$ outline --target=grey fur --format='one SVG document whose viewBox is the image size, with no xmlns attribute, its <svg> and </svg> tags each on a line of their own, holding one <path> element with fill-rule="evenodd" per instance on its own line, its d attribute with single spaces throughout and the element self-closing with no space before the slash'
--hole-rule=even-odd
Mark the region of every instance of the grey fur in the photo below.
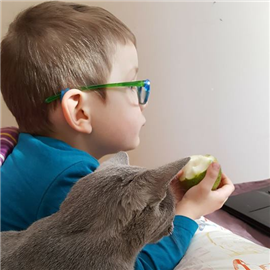
<svg viewBox="0 0 270 270">
<path fill-rule="evenodd" d="M 129 165 L 127 153 L 121 152 L 102 164 L 95 172 L 79 180 L 73 187 L 57 213 L 37 221 L 26 230 L 18 232 L 13 231 L 1 233 L 2 242 L 1 263 L 2 270 L 96 270 L 133 270 L 136 257 L 145 244 L 156 242 L 164 236 L 172 232 L 172 223 L 174 216 L 174 200 L 170 190 L 169 183 L 179 170 L 188 162 L 189 157 L 152 170 L 147 170 L 143 168 Z"/>
</svg>

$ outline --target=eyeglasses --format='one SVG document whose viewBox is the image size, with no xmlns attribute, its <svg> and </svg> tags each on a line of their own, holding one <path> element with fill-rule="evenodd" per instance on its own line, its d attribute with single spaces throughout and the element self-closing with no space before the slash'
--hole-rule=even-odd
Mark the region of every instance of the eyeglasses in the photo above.
<svg viewBox="0 0 270 270">
<path fill-rule="evenodd" d="M 93 90 L 104 88 L 127 87 L 133 90 L 133 89 L 137 91 L 138 98 L 139 102 L 139 104 L 143 105 L 147 103 L 149 97 L 150 91 L 150 82 L 147 78 L 147 80 L 135 81 L 129 82 L 125 82 L 106 84 L 96 85 L 79 87 L 78 89 L 82 91 Z M 69 90 L 71 89 L 67 88 L 60 92 L 55 95 L 48 97 L 45 101 L 46 103 L 50 103 L 58 99 L 62 100 L 63 97 L 65 93 Z"/>
</svg>

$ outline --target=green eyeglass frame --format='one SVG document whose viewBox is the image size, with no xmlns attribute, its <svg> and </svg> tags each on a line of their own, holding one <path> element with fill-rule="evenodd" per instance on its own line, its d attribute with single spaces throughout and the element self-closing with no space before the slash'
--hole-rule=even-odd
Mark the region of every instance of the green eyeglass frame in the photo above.
<svg viewBox="0 0 270 270">
<path fill-rule="evenodd" d="M 149 96 L 150 92 L 150 80 L 145 80 L 128 82 L 124 82 L 105 84 L 98 85 L 84 86 L 77 88 L 82 91 L 95 90 L 105 88 L 126 87 L 136 87 L 139 103 L 139 104 L 143 105 L 147 103 L 148 101 Z M 69 90 L 71 89 L 67 88 L 60 92 L 55 95 L 48 97 L 45 101 L 46 103 L 50 103 L 58 99 L 62 100 L 63 97 L 65 93 Z"/>
</svg>

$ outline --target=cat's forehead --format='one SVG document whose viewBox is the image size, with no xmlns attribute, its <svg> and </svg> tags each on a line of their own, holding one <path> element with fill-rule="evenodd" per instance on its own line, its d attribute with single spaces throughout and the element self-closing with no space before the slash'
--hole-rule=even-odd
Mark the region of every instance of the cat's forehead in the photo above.
<svg viewBox="0 0 270 270">
<path fill-rule="evenodd" d="M 97 170 L 93 173 L 90 174 L 86 177 L 87 183 L 84 187 L 87 198 L 89 196 L 89 192 L 91 189 L 91 193 L 100 193 L 104 200 L 114 201 L 118 201 L 123 193 L 128 193 L 133 190 L 129 188 L 130 184 L 137 180 L 142 181 L 144 177 L 144 173 L 145 169 L 140 167 L 125 165 L 118 165 L 114 164 L 101 169 Z M 112 205 L 117 205 L 117 203 L 113 203 Z"/>
</svg>

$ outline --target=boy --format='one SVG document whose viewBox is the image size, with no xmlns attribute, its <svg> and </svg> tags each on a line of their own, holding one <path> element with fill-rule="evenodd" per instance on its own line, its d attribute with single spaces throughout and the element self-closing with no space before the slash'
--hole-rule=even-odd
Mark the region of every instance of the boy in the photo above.
<svg viewBox="0 0 270 270">
<path fill-rule="evenodd" d="M 104 9 L 56 1 L 49 1 L 28 9 L 19 15 L 10 26 L 8 34 L 2 42 L 1 55 L 2 72 L 1 77 L 2 93 L 5 101 L 18 122 L 20 133 L 18 143 L 1 168 L 2 208 L 1 230 L 23 230 L 35 221 L 56 212 L 74 183 L 82 177 L 94 171 L 99 165 L 98 159 L 105 155 L 136 148 L 139 144 L 139 133 L 145 123 L 145 119 L 142 113 L 147 103 L 150 87 L 149 81 L 137 82 L 138 61 L 135 37 L 123 23 Z M 192 189 L 183 196 L 177 188 L 177 181 L 173 185 L 178 201 L 174 223 L 175 227 L 173 235 L 162 239 L 159 243 L 146 246 L 137 258 L 136 269 L 173 269 L 183 256 L 197 228 L 194 219 L 212 212 L 221 207 L 224 202 L 233 190 L 230 180 L 223 175 L 222 186 L 214 193 L 211 189 L 219 169 L 219 164 L 213 164 L 201 184 Z M 133 82 L 120 87 L 111 84 L 120 82 Z"/>
</svg>

